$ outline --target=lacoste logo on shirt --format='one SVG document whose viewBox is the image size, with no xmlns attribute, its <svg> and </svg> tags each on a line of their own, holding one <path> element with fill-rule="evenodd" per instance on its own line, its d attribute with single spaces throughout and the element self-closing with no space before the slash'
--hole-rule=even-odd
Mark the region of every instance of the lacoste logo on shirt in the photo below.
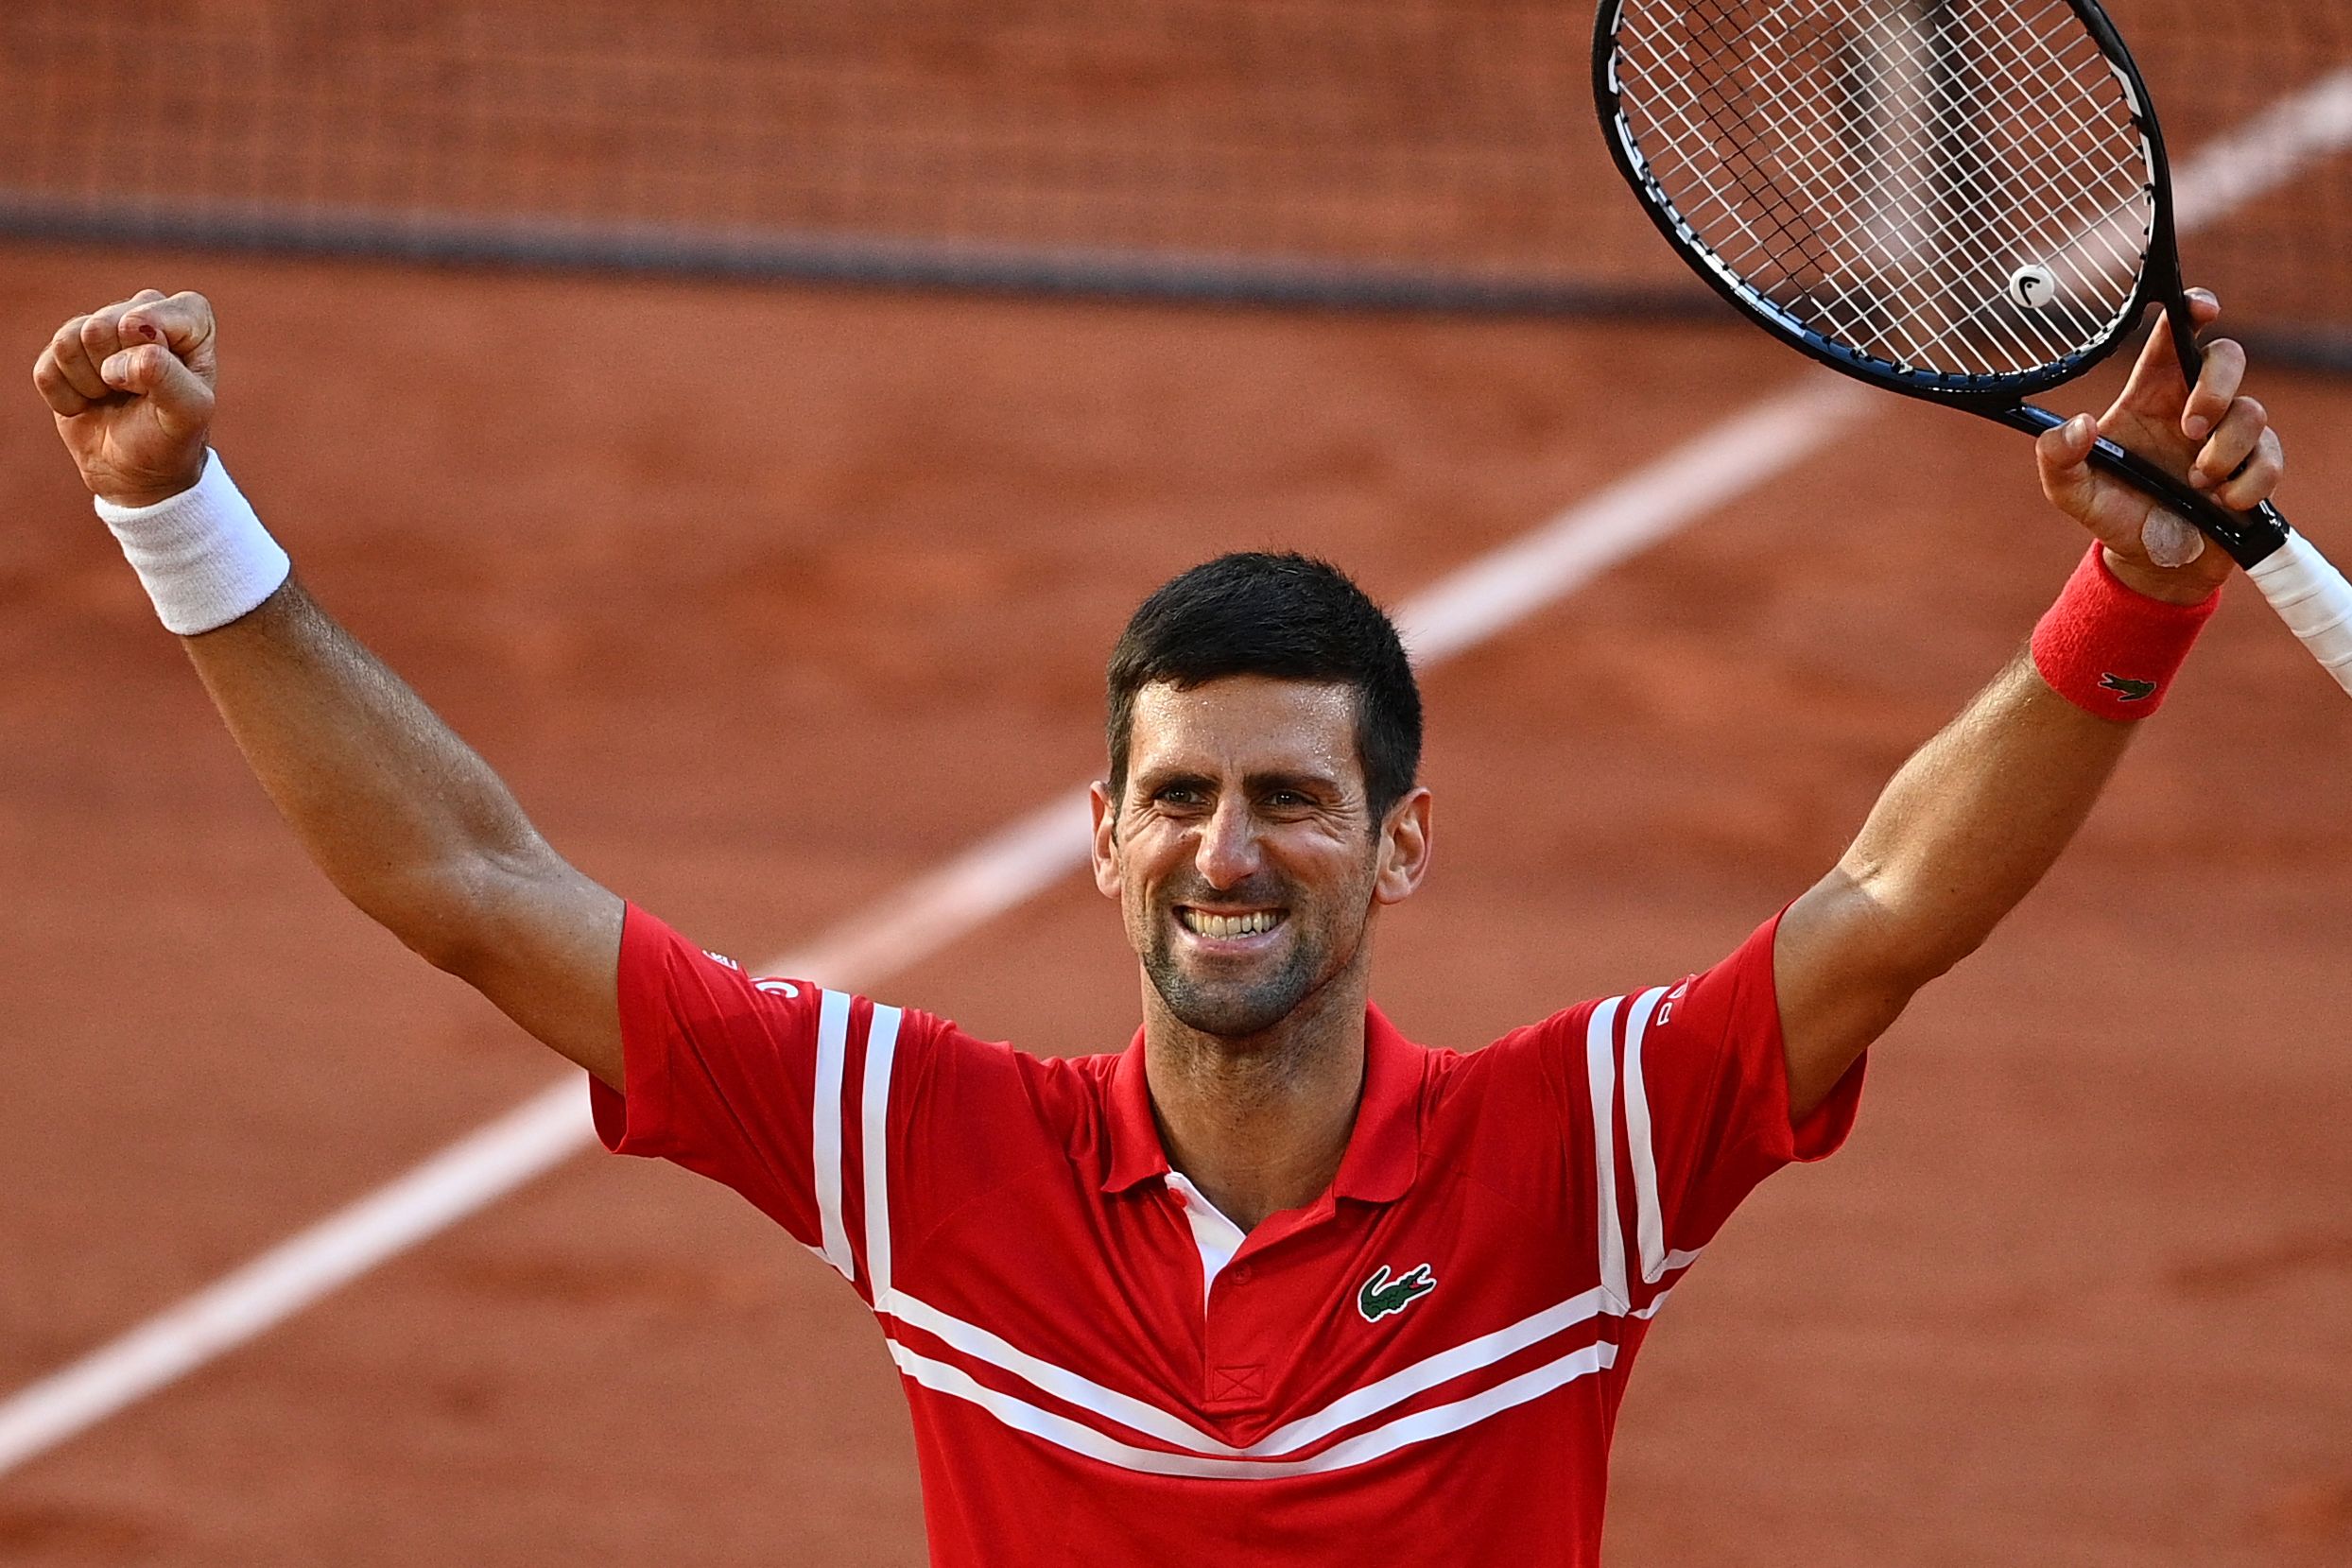
<svg viewBox="0 0 2352 1568">
<path fill-rule="evenodd" d="M 2145 700 L 2153 696 L 2157 689 L 2157 683 L 2108 673 L 2103 675 L 2099 682 L 2101 688 L 2117 694 L 2122 702 L 2134 702 Z"/>
<path fill-rule="evenodd" d="M 1433 1290 L 1437 1283 L 1428 1265 L 1425 1263 L 1392 1281 L 1390 1268 L 1383 1264 L 1362 1285 L 1358 1297 L 1358 1312 L 1367 1322 L 1375 1322 L 1387 1316 L 1401 1312 L 1415 1301 Z"/>
</svg>

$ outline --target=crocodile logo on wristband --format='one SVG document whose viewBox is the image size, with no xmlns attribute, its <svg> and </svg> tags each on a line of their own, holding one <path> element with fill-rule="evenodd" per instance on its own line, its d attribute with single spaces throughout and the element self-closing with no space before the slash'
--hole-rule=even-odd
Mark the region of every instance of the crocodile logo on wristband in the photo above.
<svg viewBox="0 0 2352 1568">
<path fill-rule="evenodd" d="M 2117 694 L 2120 701 L 2128 703 L 2144 701 L 2155 695 L 2159 685 L 2155 682 L 2106 673 L 2101 676 L 2098 685 L 2102 690 Z"/>
</svg>

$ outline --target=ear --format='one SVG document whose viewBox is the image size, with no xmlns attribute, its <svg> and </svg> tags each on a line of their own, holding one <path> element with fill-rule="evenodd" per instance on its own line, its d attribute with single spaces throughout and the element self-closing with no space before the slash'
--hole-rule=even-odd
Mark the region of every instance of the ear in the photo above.
<svg viewBox="0 0 2352 1568">
<path fill-rule="evenodd" d="M 1092 819 L 1091 864 L 1096 887 L 1107 897 L 1117 899 L 1122 895 L 1123 880 L 1117 857 L 1115 831 L 1116 823 L 1115 809 L 1103 782 L 1098 780 L 1089 786 L 1089 806 Z"/>
<path fill-rule="evenodd" d="M 1392 807 L 1383 827 L 1375 897 L 1379 904 L 1396 904 L 1409 896 L 1419 886 L 1427 870 L 1431 852 L 1431 795 L 1427 788 L 1415 788 Z"/>
</svg>

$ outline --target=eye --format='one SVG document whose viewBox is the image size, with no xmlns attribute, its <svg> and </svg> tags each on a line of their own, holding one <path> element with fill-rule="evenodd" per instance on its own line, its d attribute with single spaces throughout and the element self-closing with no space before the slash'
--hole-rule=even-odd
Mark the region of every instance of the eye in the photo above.
<svg viewBox="0 0 2352 1568">
<path fill-rule="evenodd" d="M 1151 799 L 1157 804 L 1179 807 L 1197 805 L 1202 801 L 1202 793 L 1196 786 L 1178 784 L 1162 786 L 1153 792 Z"/>
</svg>

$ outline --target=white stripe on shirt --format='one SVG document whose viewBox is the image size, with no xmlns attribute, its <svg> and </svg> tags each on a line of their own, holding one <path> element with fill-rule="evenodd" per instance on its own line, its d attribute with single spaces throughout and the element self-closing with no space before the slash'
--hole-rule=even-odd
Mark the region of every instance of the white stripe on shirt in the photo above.
<svg viewBox="0 0 2352 1568">
<path fill-rule="evenodd" d="M 855 1266 L 842 1212 L 843 1162 L 841 1103 L 851 997 L 826 988 L 821 991 L 813 1088 L 812 1157 L 815 1193 L 820 1218 L 821 1254 L 844 1279 L 855 1281 Z"/>
<path fill-rule="evenodd" d="M 1644 992 L 1634 1004 L 1627 1022 L 1622 1090 L 1636 1205 L 1636 1232 L 1642 1282 L 1655 1284 L 1667 1267 L 1661 1205 L 1641 1055 L 1645 1033 L 1667 989 L 1660 987 Z"/>
<path fill-rule="evenodd" d="M 1589 1019 L 1586 1037 L 1588 1083 L 1596 1160 L 1596 1198 L 1600 1287 L 1621 1310 L 1630 1306 L 1622 1220 L 1618 1207 L 1615 1148 L 1615 1077 L 1614 1025 L 1623 997 L 1612 997 L 1597 1005 Z"/>
</svg>

